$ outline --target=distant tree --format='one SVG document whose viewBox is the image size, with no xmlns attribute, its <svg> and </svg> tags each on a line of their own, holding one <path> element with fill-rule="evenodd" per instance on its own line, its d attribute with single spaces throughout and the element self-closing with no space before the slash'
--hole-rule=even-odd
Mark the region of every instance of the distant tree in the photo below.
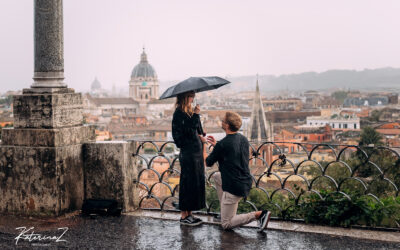
<svg viewBox="0 0 400 250">
<path fill-rule="evenodd" d="M 383 139 L 382 135 L 378 132 L 372 127 L 367 126 L 362 129 L 360 137 L 359 146 L 363 148 L 368 157 L 375 156 L 379 154 L 379 150 L 375 147 L 383 145 L 382 140 Z M 375 174 L 374 166 L 369 165 L 367 161 L 372 159 L 370 158 L 365 158 L 361 152 L 357 151 L 356 156 L 357 154 L 357 160 L 353 162 L 354 167 L 358 168 L 358 176 L 363 177 L 369 177 Z M 369 148 L 368 145 L 373 145 L 373 148 Z"/>
<path fill-rule="evenodd" d="M 369 117 L 371 121 L 378 122 L 380 121 L 380 118 L 382 114 L 382 112 L 378 110 L 373 110 L 371 113 L 370 117 Z"/>
<path fill-rule="evenodd" d="M 346 99 L 348 94 L 347 93 L 346 91 L 337 91 L 331 94 L 332 99 L 333 98 L 340 102 L 342 105 L 345 99 Z"/>
<path fill-rule="evenodd" d="M 374 129 L 374 128 L 368 126 L 363 128 L 360 137 L 359 146 L 364 146 L 364 147 L 369 145 L 372 144 L 375 146 L 378 146 L 383 144 L 382 141 L 383 138 L 381 134 Z"/>
<path fill-rule="evenodd" d="M 7 104 L 7 106 L 10 106 L 13 100 L 13 96 L 10 95 L 5 98 L 0 99 L 0 104 Z"/>
</svg>

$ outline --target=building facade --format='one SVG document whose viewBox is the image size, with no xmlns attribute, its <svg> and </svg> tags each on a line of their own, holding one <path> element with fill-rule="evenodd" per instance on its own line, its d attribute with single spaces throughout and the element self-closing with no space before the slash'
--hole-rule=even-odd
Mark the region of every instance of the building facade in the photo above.
<svg viewBox="0 0 400 250">
<path fill-rule="evenodd" d="M 140 62 L 133 69 L 131 74 L 131 78 L 129 82 L 129 97 L 141 103 L 146 103 L 153 99 L 158 99 L 159 95 L 159 84 L 156 72 L 153 67 L 149 63 L 144 48 L 143 50 Z"/>
<path fill-rule="evenodd" d="M 329 124 L 332 129 L 355 130 L 359 130 L 360 128 L 360 118 L 358 117 L 348 117 L 334 116 L 330 117 L 316 116 L 310 116 L 312 117 L 307 117 L 306 126 L 315 127 L 319 127 L 324 126 Z"/>
</svg>

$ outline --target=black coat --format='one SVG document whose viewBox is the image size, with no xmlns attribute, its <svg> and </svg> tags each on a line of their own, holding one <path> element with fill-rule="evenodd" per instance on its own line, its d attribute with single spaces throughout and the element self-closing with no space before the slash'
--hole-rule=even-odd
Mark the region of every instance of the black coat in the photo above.
<svg viewBox="0 0 400 250">
<path fill-rule="evenodd" d="M 177 107 L 173 115 L 172 126 L 172 135 L 176 145 L 180 150 L 179 160 L 181 169 L 179 192 L 179 208 L 183 211 L 190 211 L 199 210 L 205 207 L 205 178 L 204 167 L 203 148 L 198 131 L 200 124 L 200 119 L 198 114 L 195 114 L 191 117 Z"/>
<path fill-rule="evenodd" d="M 222 186 L 223 191 L 228 192 L 235 195 L 244 197 L 248 195 L 252 186 L 252 178 L 249 167 L 249 143 L 246 137 L 238 133 L 233 134 L 229 134 L 215 145 L 211 154 L 206 159 L 207 166 L 212 166 L 217 161 L 218 161 L 221 174 Z"/>
</svg>

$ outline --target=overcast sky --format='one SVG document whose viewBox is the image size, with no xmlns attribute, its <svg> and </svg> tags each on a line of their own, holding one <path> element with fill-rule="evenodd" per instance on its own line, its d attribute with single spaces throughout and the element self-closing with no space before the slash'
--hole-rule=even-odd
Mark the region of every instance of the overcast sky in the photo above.
<svg viewBox="0 0 400 250">
<path fill-rule="evenodd" d="M 80 91 L 88 89 L 96 75 L 104 88 L 110 89 L 113 83 L 117 86 L 127 86 L 132 69 L 139 61 L 143 45 L 145 45 L 149 61 L 154 66 L 160 81 L 181 80 L 190 76 L 212 75 L 229 76 L 264 74 L 281 74 L 314 71 L 320 72 L 331 69 L 357 69 L 387 67 L 400 67 L 400 1 L 396 0 L 294 0 L 290 1 L 282 0 L 203 0 L 199 1 L 179 0 L 65 0 L 64 5 L 64 26 L 65 80 L 68 85 Z M 32 84 L 33 68 L 33 0 L 0 0 L 0 92 L 25 88 Z"/>
</svg>

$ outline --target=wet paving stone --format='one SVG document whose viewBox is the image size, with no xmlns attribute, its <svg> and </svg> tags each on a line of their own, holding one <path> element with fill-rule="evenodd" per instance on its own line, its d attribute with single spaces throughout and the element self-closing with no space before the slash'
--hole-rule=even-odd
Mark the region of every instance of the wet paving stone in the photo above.
<svg viewBox="0 0 400 250">
<path fill-rule="evenodd" d="M 55 240 L 40 241 L 36 240 L 20 239 L 17 245 L 15 239 L 19 232 L 13 229 L 15 233 L 10 230 L 6 232 L 0 232 L 0 249 L 13 249 L 17 248 L 26 249 L 65 249 L 69 248 L 78 249 L 194 249 L 298 249 L 400 249 L 400 243 L 393 243 L 363 240 L 346 237 L 335 237 L 326 235 L 305 233 L 277 231 L 271 230 L 261 234 L 250 228 L 240 228 L 229 231 L 223 231 L 219 226 L 206 224 L 196 227 L 181 226 L 178 221 L 155 219 L 131 216 L 90 218 L 78 216 L 71 218 L 67 221 L 44 230 L 34 229 L 35 233 L 50 237 L 59 237 L 64 230 L 57 230 L 58 227 L 69 226 L 67 230 L 60 240 L 66 240 L 61 242 L 55 242 Z M 31 234 L 30 230 L 27 235 Z"/>
</svg>

